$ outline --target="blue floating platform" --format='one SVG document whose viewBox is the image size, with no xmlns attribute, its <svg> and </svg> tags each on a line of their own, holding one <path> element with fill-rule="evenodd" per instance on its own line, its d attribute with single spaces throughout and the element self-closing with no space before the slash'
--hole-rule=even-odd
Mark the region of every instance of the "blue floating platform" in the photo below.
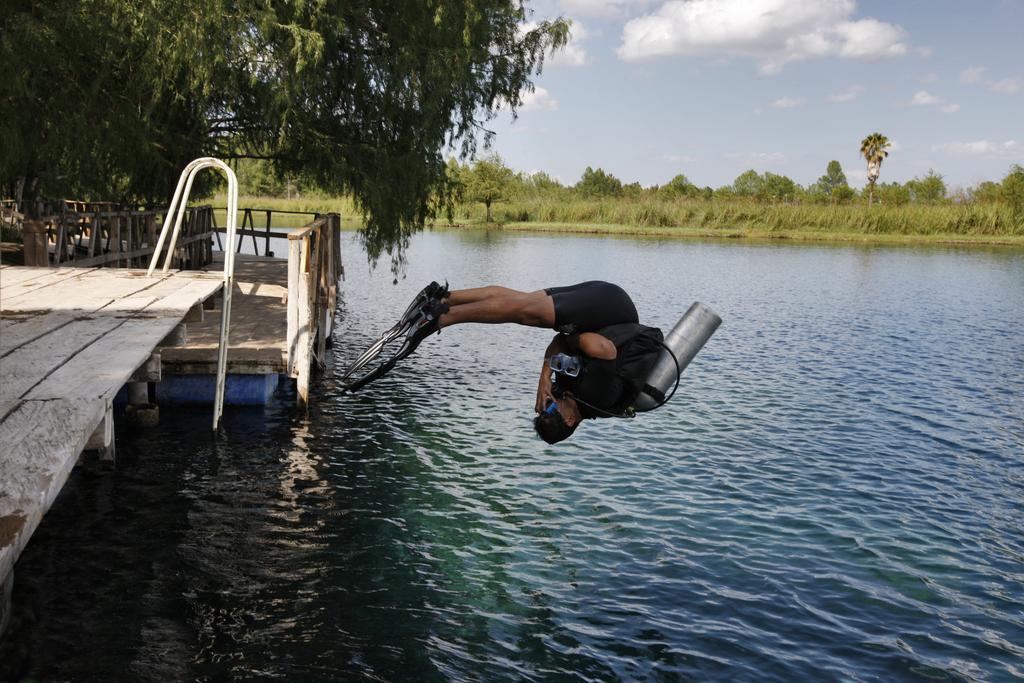
<svg viewBox="0 0 1024 683">
<path fill-rule="evenodd" d="M 166 375 L 156 385 L 156 402 L 160 405 L 210 405 L 214 401 L 216 386 L 216 376 L 212 374 Z M 263 406 L 269 404 L 278 385 L 280 376 L 276 373 L 268 374 L 233 374 L 226 376 L 225 405 Z"/>
</svg>

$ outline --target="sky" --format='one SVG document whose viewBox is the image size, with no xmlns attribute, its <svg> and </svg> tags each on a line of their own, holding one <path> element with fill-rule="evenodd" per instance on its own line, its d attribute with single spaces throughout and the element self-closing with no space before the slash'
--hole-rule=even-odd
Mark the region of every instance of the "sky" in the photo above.
<svg viewBox="0 0 1024 683">
<path fill-rule="evenodd" d="M 570 47 L 549 59 L 515 120 L 505 111 L 487 126 L 496 133 L 492 149 L 517 171 L 545 171 L 568 185 L 576 182 L 586 167 L 602 168 L 624 181 L 661 185 L 680 172 L 698 185 L 723 186 L 747 169 L 785 174 L 804 185 L 815 182 L 831 159 L 839 160 L 852 186 L 862 186 L 867 176 L 858 145 L 867 134 L 879 131 L 893 142 L 879 182 L 910 180 L 935 168 L 952 188 L 1002 178 L 1013 164 L 1024 160 L 1024 0 L 533 0 L 527 4 L 534 22 L 560 15 L 574 22 Z"/>
</svg>

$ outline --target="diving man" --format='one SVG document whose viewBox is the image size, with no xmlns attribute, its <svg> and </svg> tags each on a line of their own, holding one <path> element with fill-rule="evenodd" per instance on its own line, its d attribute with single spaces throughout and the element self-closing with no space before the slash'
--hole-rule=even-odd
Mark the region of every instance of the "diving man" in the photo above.
<svg viewBox="0 0 1024 683">
<path fill-rule="evenodd" d="M 467 323 L 501 324 L 506 323 L 553 329 L 558 332 L 546 349 L 536 397 L 534 427 L 540 437 L 550 445 L 570 437 L 584 418 L 622 416 L 645 387 L 645 381 L 662 348 L 663 336 L 659 329 L 640 325 L 635 305 L 627 293 L 619 286 L 604 281 L 590 281 L 570 286 L 523 292 L 499 286 L 490 286 L 452 291 L 433 283 L 424 290 L 425 301 L 420 308 L 421 315 L 411 336 L 409 352 L 427 336 L 449 326 Z"/>
</svg>

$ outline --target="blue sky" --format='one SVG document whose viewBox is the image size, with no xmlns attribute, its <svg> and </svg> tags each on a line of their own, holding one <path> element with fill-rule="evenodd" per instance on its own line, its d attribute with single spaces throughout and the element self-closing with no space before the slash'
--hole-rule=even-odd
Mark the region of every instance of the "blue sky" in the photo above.
<svg viewBox="0 0 1024 683">
<path fill-rule="evenodd" d="M 864 184 L 864 165 L 858 155 L 859 140 L 877 129 L 895 143 L 882 169 L 881 181 L 904 181 L 935 168 L 952 188 L 1003 177 L 1012 163 L 1024 163 L 1024 0 L 667 0 L 533 0 L 534 19 L 561 15 L 574 21 L 574 39 L 569 49 L 549 60 L 515 122 L 505 113 L 489 125 L 497 134 L 493 147 L 511 167 L 521 171 L 544 170 L 571 185 L 587 166 L 601 167 L 626 182 L 663 183 L 680 172 L 699 185 L 726 185 L 747 168 L 786 174 L 805 185 L 822 175 L 829 159 L 839 159 L 852 185 Z"/>
</svg>

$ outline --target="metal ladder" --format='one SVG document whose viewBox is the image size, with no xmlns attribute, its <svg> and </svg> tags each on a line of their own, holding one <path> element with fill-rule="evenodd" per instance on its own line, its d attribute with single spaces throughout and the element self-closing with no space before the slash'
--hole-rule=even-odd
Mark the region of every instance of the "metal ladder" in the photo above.
<svg viewBox="0 0 1024 683">
<path fill-rule="evenodd" d="M 224 172 L 228 181 L 227 218 L 226 225 L 227 231 L 224 254 L 223 287 L 223 304 L 221 320 L 213 420 L 213 431 L 217 430 L 223 410 L 226 378 L 226 370 L 231 304 L 234 276 L 235 252 L 233 247 L 236 235 L 237 221 L 238 186 L 236 175 L 229 166 L 222 161 L 212 157 L 203 157 L 190 162 L 182 172 L 165 219 L 146 276 L 151 276 L 156 268 L 169 229 L 173 222 L 173 231 L 166 253 L 161 272 L 168 273 L 195 176 L 201 170 L 207 168 L 218 168 Z"/>
</svg>

